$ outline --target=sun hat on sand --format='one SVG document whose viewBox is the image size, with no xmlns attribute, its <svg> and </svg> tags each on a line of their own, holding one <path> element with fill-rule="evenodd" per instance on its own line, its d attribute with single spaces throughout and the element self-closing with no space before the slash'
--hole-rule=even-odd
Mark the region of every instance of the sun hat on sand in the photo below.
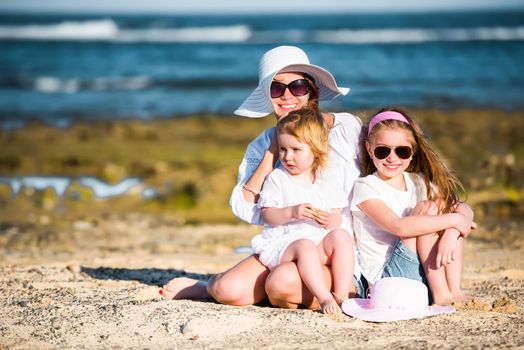
<svg viewBox="0 0 524 350">
<path fill-rule="evenodd" d="M 340 95 L 345 95 L 349 92 L 349 88 L 338 87 L 334 77 L 331 73 L 322 67 L 310 64 L 307 54 L 300 48 L 293 46 L 280 46 L 270 50 L 263 55 L 260 61 L 259 68 L 259 83 L 257 87 L 251 94 L 234 113 L 238 115 L 254 118 L 265 117 L 273 112 L 273 106 L 271 102 L 270 91 L 270 85 L 275 75 L 280 72 L 301 72 L 312 76 L 319 91 L 319 100 L 330 100 Z"/>
<path fill-rule="evenodd" d="M 399 277 L 389 277 L 378 280 L 371 288 L 371 294 L 369 299 L 363 299 L 359 298 L 349 299 L 343 302 L 342 307 L 343 312 L 351 316 L 365 321 L 378 322 L 387 322 L 405 320 L 450 313 L 455 311 L 454 307 L 448 306 L 428 305 L 428 290 L 425 284 L 415 280 Z"/>
</svg>

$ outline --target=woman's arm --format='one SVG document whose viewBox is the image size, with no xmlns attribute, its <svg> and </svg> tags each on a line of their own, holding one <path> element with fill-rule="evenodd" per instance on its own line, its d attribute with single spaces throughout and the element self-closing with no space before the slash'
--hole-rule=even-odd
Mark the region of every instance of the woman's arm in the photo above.
<svg viewBox="0 0 524 350">
<path fill-rule="evenodd" d="M 456 213 L 433 215 L 413 215 L 404 217 L 400 217 L 395 213 L 382 201 L 378 199 L 369 199 L 357 205 L 359 209 L 363 211 L 367 216 L 377 224 L 393 234 L 401 238 L 409 238 L 436 232 L 450 228 L 455 228 L 462 233 L 468 230 L 471 225 L 471 220 L 460 214 Z"/>
<path fill-rule="evenodd" d="M 258 166 L 255 171 L 244 184 L 242 188 L 243 192 L 242 192 L 244 199 L 248 202 L 253 203 L 257 203 L 266 177 L 273 169 L 276 162 L 278 158 L 278 145 L 275 138 L 273 138 L 269 149 L 266 150 Z"/>
<path fill-rule="evenodd" d="M 265 177 L 272 169 L 267 170 L 268 164 L 273 164 L 269 152 L 272 136 L 274 133 L 274 128 L 270 128 L 261 133 L 256 139 L 249 144 L 238 170 L 238 181 L 232 192 L 230 199 L 230 204 L 233 214 L 243 221 L 252 224 L 262 225 L 263 221 L 261 215 L 261 211 L 255 202 L 259 199 L 255 194 L 260 192 Z M 246 187 L 251 189 L 254 193 L 251 193 Z M 248 183 L 251 179 L 253 181 Z"/>
</svg>

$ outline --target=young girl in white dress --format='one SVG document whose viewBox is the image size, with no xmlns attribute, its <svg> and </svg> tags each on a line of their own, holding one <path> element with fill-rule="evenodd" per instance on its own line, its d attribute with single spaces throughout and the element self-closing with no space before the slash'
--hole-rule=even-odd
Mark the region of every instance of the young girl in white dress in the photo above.
<svg viewBox="0 0 524 350">
<path fill-rule="evenodd" d="M 311 293 L 318 299 L 323 313 L 337 313 L 341 311 L 334 296 L 346 298 L 355 291 L 352 283 L 354 263 L 353 247 L 351 237 L 346 230 L 339 228 L 342 221 L 342 209 L 348 206 L 348 200 L 343 187 L 343 178 L 328 175 L 330 171 L 327 165 L 328 141 L 329 132 L 320 113 L 309 108 L 291 112 L 277 123 L 277 137 L 279 148 L 279 165 L 267 176 L 257 205 L 262 208 L 264 224 L 263 232 L 252 239 L 254 254 L 258 254 L 260 261 L 271 270 L 283 262 L 295 262 L 302 280 Z M 334 279 L 334 291 L 333 296 L 325 282 L 322 265 L 331 265 Z"/>
<path fill-rule="evenodd" d="M 362 272 L 370 285 L 382 277 L 406 277 L 426 283 L 431 291 L 434 303 L 444 305 L 456 300 L 471 299 L 461 291 L 461 282 L 464 238 L 470 233 L 473 223 L 473 213 L 469 206 L 459 200 L 457 191 L 463 188 L 460 183 L 430 147 L 418 123 L 400 110 L 384 110 L 372 118 L 364 132 L 368 135 L 362 148 L 362 170 L 365 176 L 356 181 L 350 206 Z"/>
</svg>

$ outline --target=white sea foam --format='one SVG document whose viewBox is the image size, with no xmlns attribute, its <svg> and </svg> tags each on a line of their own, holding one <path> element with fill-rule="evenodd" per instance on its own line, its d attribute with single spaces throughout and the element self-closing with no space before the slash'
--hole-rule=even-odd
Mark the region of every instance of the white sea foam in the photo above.
<svg viewBox="0 0 524 350">
<path fill-rule="evenodd" d="M 131 30 L 129 29 L 121 30 L 120 35 L 114 40 L 121 42 L 163 42 L 167 43 L 172 42 L 247 42 L 251 36 L 251 32 L 248 26 L 242 25 L 234 26 L 206 27 L 181 28 L 179 29 L 165 28 L 157 28 L 138 30 Z"/>
<path fill-rule="evenodd" d="M 47 93 L 56 93 L 58 92 L 73 93 L 79 90 L 79 80 L 75 79 L 60 79 L 56 77 L 40 77 L 36 79 L 34 84 L 35 90 Z"/>
<path fill-rule="evenodd" d="M 370 43 L 418 43 L 440 41 L 458 42 L 463 41 L 507 41 L 511 40 L 520 41 L 524 40 L 524 27 L 478 27 L 476 28 L 453 28 L 431 29 L 420 28 L 404 29 L 383 29 L 353 30 L 345 29 L 337 30 L 315 31 L 312 36 L 312 40 L 316 42 L 331 43 L 365 44 Z"/>
<path fill-rule="evenodd" d="M 22 40 L 89 41 L 134 42 L 240 42 L 248 41 L 251 35 L 251 31 L 247 25 L 242 25 L 207 27 L 169 28 L 156 28 L 134 29 L 119 28 L 113 20 L 106 19 L 78 22 L 64 22 L 56 24 L 42 25 L 0 26 L 0 39 Z"/>
<path fill-rule="evenodd" d="M 17 39 L 21 40 L 25 39 L 36 40 L 72 40 L 76 41 L 95 40 L 113 40 L 117 35 L 119 30 L 115 22 L 109 19 L 97 20 L 78 22 L 62 22 L 57 24 L 41 25 L 7 26 L 0 26 L 0 38 L 7 39 Z"/>
<path fill-rule="evenodd" d="M 485 27 L 463 28 L 411 28 L 365 29 L 313 30 L 312 31 L 295 29 L 283 31 L 252 31 L 248 25 L 242 24 L 226 26 L 174 28 L 155 27 L 138 29 L 120 28 L 112 19 L 103 19 L 76 22 L 70 21 L 44 25 L 0 26 L 0 39 L 21 40 L 50 40 L 89 41 L 174 43 L 179 42 L 233 42 L 237 43 L 248 42 L 257 42 L 272 43 L 284 41 L 298 43 L 308 42 L 361 44 L 370 43 L 418 43 L 438 41 L 506 41 L 513 40 L 520 41 L 524 40 L 524 27 Z"/>
<path fill-rule="evenodd" d="M 72 78 L 68 79 L 46 76 L 35 78 L 33 86 L 36 91 L 47 93 L 74 93 L 80 90 L 107 91 L 110 90 L 124 90 L 128 91 L 144 89 L 151 85 L 151 79 L 145 76 L 123 77 L 98 77 L 92 80 L 82 80 L 79 78 Z"/>
</svg>

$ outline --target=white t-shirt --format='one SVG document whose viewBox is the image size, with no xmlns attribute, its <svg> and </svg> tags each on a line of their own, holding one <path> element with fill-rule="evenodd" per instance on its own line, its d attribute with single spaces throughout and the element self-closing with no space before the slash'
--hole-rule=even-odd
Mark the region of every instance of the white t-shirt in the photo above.
<svg viewBox="0 0 524 350">
<path fill-rule="evenodd" d="M 305 203 L 309 203 L 316 208 L 328 211 L 335 208 L 346 208 L 349 204 L 343 189 L 343 179 L 333 174 L 328 170 L 321 172 L 314 183 L 308 183 L 291 176 L 283 167 L 279 166 L 272 171 L 265 180 L 258 204 L 258 208 L 269 207 L 283 208 Z M 312 240 L 317 246 L 331 230 L 324 228 L 314 221 L 308 220 L 300 220 L 283 225 L 275 226 L 264 224 L 264 231 L 252 239 L 252 246 L 254 253 L 259 255 L 260 261 L 266 266 L 271 269 L 279 264 L 281 256 L 289 244 L 296 240 L 306 238 Z"/>
<path fill-rule="evenodd" d="M 372 199 L 378 199 L 382 201 L 401 218 L 410 215 L 417 203 L 427 199 L 426 188 L 422 177 L 418 174 L 405 172 L 403 174 L 407 188 L 406 192 L 399 190 L 385 183 L 376 173 L 357 179 L 354 186 L 352 199 L 350 205 L 357 248 L 359 253 L 361 272 L 371 285 L 378 279 L 382 277 L 383 270 L 391 255 L 398 238 L 394 235 L 378 225 L 369 218 L 357 206 L 363 202 Z"/>
<path fill-rule="evenodd" d="M 360 170 L 358 156 L 358 143 L 361 126 L 361 121 L 354 115 L 347 113 L 334 113 L 334 123 L 329 134 L 329 166 L 337 170 L 337 177 L 344 179 L 344 191 L 347 198 L 352 189 L 354 182 L 360 175 Z M 269 147 L 275 128 L 273 127 L 265 130 L 254 140 L 249 144 L 239 167 L 237 184 L 234 188 L 230 200 L 230 205 L 235 216 L 248 223 L 262 225 L 263 223 L 261 216 L 260 208 L 254 203 L 247 202 L 244 198 L 242 188 L 243 184 L 250 178 L 257 168 L 265 152 Z M 343 227 L 351 228 L 351 223 L 346 221 L 343 225 Z M 351 216 L 347 215 L 344 217 L 348 218 Z"/>
</svg>

